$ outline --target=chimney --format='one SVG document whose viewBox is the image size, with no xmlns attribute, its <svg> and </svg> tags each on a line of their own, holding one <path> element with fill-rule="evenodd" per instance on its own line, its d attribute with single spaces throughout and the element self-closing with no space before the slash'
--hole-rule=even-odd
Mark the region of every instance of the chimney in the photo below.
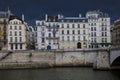
<svg viewBox="0 0 120 80">
<path fill-rule="evenodd" d="M 24 22 L 24 14 L 22 14 L 22 19 Z"/>
<path fill-rule="evenodd" d="M 80 19 L 82 16 L 80 13 L 79 15 Z"/>
<path fill-rule="evenodd" d="M 48 15 L 46 13 L 45 17 L 45 21 L 47 21 L 47 19 Z"/>
</svg>

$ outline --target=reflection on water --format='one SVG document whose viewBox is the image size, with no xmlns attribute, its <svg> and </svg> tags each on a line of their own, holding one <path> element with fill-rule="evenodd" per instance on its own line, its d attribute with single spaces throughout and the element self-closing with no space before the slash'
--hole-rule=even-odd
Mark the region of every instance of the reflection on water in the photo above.
<svg viewBox="0 0 120 80">
<path fill-rule="evenodd" d="M 42 69 L 26 70 L 1 70 L 0 73 L 0 80 L 120 80 L 120 71 L 111 71 L 113 72 L 109 71 L 93 71 L 92 68 L 53 68 L 51 69 Z"/>
</svg>

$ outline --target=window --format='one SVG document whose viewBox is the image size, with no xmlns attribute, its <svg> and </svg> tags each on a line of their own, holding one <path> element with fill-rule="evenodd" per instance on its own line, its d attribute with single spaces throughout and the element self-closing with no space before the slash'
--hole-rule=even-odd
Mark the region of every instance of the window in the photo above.
<svg viewBox="0 0 120 80">
<path fill-rule="evenodd" d="M 78 28 L 80 28 L 80 24 L 78 24 Z"/>
<path fill-rule="evenodd" d="M 104 32 L 102 32 L 102 36 L 104 36 Z"/>
<path fill-rule="evenodd" d="M 94 31 L 96 31 L 96 27 L 94 27 Z"/>
<path fill-rule="evenodd" d="M 102 42 L 104 42 L 104 38 L 102 38 Z"/>
<path fill-rule="evenodd" d="M 78 30 L 78 34 L 80 34 L 80 30 Z"/>
<path fill-rule="evenodd" d="M 94 42 L 96 43 L 96 38 L 94 38 Z"/>
<path fill-rule="evenodd" d="M 64 36 L 62 36 L 62 41 L 64 41 Z"/>
<path fill-rule="evenodd" d="M 75 34 L 75 31 L 73 29 L 72 34 Z"/>
<path fill-rule="evenodd" d="M 51 33 L 49 33 L 49 37 L 51 37 Z"/>
<path fill-rule="evenodd" d="M 91 31 L 93 31 L 93 27 L 91 27 Z"/>
<path fill-rule="evenodd" d="M 96 36 L 96 32 L 94 32 L 94 36 Z"/>
<path fill-rule="evenodd" d="M 85 30 L 83 30 L 83 34 L 86 34 Z"/>
<path fill-rule="evenodd" d="M 64 30 L 62 30 L 62 34 L 64 34 Z"/>
<path fill-rule="evenodd" d="M 62 24 L 62 28 L 64 28 L 64 24 Z"/>
<path fill-rule="evenodd" d="M 19 28 L 20 31 L 22 29 L 20 25 Z"/>
<path fill-rule="evenodd" d="M 15 42 L 17 42 L 17 37 L 15 37 Z"/>
<path fill-rule="evenodd" d="M 67 30 L 67 34 L 69 34 L 69 30 Z"/>
<path fill-rule="evenodd" d="M 20 37 L 22 35 L 20 30 L 19 35 Z"/>
<path fill-rule="evenodd" d="M 107 36 L 107 32 L 105 32 L 105 36 Z"/>
<path fill-rule="evenodd" d="M 69 24 L 67 24 L 67 28 L 69 28 Z"/>
<path fill-rule="evenodd" d="M 22 42 L 22 37 L 20 37 L 20 42 Z"/>
<path fill-rule="evenodd" d="M 13 50 L 13 44 L 11 44 L 11 50 Z"/>
<path fill-rule="evenodd" d="M 84 35 L 83 38 L 84 42 L 86 39 L 86 37 Z"/>
<path fill-rule="evenodd" d="M 43 37 L 42 39 L 42 43 L 44 43 L 45 42 Z"/>
<path fill-rule="evenodd" d="M 15 31 L 17 28 L 17 26 L 14 26 Z"/>
<path fill-rule="evenodd" d="M 105 42 L 107 43 L 107 38 L 105 38 Z"/>
<path fill-rule="evenodd" d="M 15 49 L 18 49 L 18 45 L 16 43 L 15 45 Z"/>
<path fill-rule="evenodd" d="M 93 32 L 91 32 L 91 36 L 93 37 Z"/>
<path fill-rule="evenodd" d="M 12 26 L 10 26 L 10 30 L 12 30 Z"/>
<path fill-rule="evenodd" d="M 17 36 L 17 32 L 15 30 L 15 36 Z"/>
<path fill-rule="evenodd" d="M 73 41 L 75 41 L 75 36 L 73 36 Z"/>
<path fill-rule="evenodd" d="M 85 28 L 85 24 L 83 24 L 83 28 Z"/>
<path fill-rule="evenodd" d="M 20 44 L 20 49 L 22 49 L 22 44 Z"/>
<path fill-rule="evenodd" d="M 10 31 L 10 36 L 12 36 L 12 31 Z"/>
<path fill-rule="evenodd" d="M 78 41 L 80 41 L 80 36 L 78 36 Z"/>
<path fill-rule="evenodd" d="M 10 38 L 10 42 L 13 42 L 13 40 L 11 36 Z"/>
<path fill-rule="evenodd" d="M 72 24 L 72 28 L 75 28 L 75 26 L 76 25 Z"/>
<path fill-rule="evenodd" d="M 67 41 L 70 41 L 69 36 L 67 36 Z"/>
</svg>

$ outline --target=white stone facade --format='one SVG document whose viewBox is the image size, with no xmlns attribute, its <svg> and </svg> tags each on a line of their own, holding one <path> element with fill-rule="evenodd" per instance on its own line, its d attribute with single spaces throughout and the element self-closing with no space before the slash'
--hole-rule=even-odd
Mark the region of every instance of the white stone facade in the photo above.
<svg viewBox="0 0 120 80">
<path fill-rule="evenodd" d="M 103 13 L 99 11 L 91 11 L 87 12 L 86 16 L 88 19 L 89 26 L 90 30 L 89 31 L 90 35 L 89 40 L 90 38 L 90 48 L 96 48 L 105 47 L 109 47 L 111 45 L 111 41 L 110 28 L 110 16 L 109 18 L 108 14 Z"/>
<path fill-rule="evenodd" d="M 36 48 L 39 49 L 48 49 L 48 45 L 51 49 L 58 49 L 58 42 L 59 38 L 58 34 L 59 36 L 58 31 L 58 22 L 55 20 L 57 20 L 57 16 L 47 16 L 46 14 L 46 20 L 41 21 L 39 20 L 36 21 L 37 35 L 37 42 L 36 46 L 37 44 Z"/>
<path fill-rule="evenodd" d="M 85 18 L 80 16 L 78 17 L 60 17 L 59 22 L 59 37 L 60 35 L 59 44 L 59 49 L 75 49 L 79 48 L 80 49 L 89 48 L 89 31 L 88 20 Z"/>
<path fill-rule="evenodd" d="M 9 20 L 8 29 L 8 50 L 26 50 L 27 47 L 26 40 L 27 42 L 26 38 L 27 34 L 26 36 L 26 27 L 23 21 L 17 17 L 13 16 L 11 16 Z"/>
</svg>

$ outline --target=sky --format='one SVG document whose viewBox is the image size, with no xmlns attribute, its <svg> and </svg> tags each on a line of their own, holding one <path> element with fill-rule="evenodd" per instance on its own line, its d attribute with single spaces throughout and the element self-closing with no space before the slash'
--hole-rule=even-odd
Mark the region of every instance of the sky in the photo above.
<svg viewBox="0 0 120 80">
<path fill-rule="evenodd" d="M 120 18 L 120 0 L 0 0 L 0 11 L 6 11 L 8 8 L 9 7 L 13 14 L 15 14 L 17 16 L 21 17 L 22 14 L 26 15 L 25 16 L 25 21 L 28 22 L 29 25 L 35 26 L 35 20 L 41 20 L 45 18 L 45 14 L 52 15 L 63 14 L 61 15 L 68 16 L 73 16 L 71 17 L 75 16 L 75 17 L 79 15 L 80 14 L 82 14 L 82 16 L 86 16 L 85 15 L 87 11 L 95 10 L 99 10 L 103 12 L 108 13 L 111 18 L 111 22 L 112 22 L 117 19 Z"/>
</svg>

